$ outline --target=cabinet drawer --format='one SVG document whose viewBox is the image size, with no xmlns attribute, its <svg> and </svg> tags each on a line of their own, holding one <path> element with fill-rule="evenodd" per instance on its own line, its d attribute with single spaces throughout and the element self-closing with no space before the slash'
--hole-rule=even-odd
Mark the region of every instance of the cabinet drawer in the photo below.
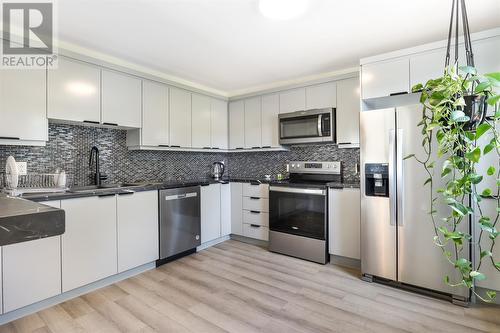
<svg viewBox="0 0 500 333">
<path fill-rule="evenodd" d="M 268 198 L 269 196 L 269 186 L 266 184 L 259 184 L 243 183 L 243 196 L 251 197 Z"/>
<path fill-rule="evenodd" d="M 253 224 L 268 227 L 269 223 L 269 213 L 263 212 L 252 211 L 244 210 L 243 213 L 243 223 L 249 224 Z"/>
<path fill-rule="evenodd" d="M 257 239 L 261 240 L 268 241 L 269 237 L 269 231 L 268 227 L 253 225 L 244 223 L 243 226 L 243 235 L 246 237 Z"/>
<path fill-rule="evenodd" d="M 245 210 L 263 212 L 269 212 L 269 199 L 265 198 L 249 197 L 244 196 L 246 197 L 243 197 L 243 209 Z"/>
</svg>

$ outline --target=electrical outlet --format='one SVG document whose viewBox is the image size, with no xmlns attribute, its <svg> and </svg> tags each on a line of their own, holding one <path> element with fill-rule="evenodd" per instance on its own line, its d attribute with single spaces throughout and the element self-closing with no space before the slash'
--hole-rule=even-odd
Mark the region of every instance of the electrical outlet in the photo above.
<svg viewBox="0 0 500 333">
<path fill-rule="evenodd" d="M 26 175 L 27 173 L 27 162 L 16 162 L 17 167 L 19 172 L 19 175 Z"/>
</svg>

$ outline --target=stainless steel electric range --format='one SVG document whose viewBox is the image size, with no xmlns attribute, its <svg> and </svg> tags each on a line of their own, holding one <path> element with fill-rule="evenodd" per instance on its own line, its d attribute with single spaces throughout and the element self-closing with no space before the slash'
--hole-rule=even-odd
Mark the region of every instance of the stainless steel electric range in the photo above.
<svg viewBox="0 0 500 333">
<path fill-rule="evenodd" d="M 269 239 L 269 251 L 280 253 L 323 264 L 328 263 L 328 197 L 327 184 L 331 182 L 342 182 L 341 162 L 317 162 L 295 161 L 289 163 L 288 167 L 290 176 L 289 180 L 270 183 L 269 202 L 270 208 L 269 224 L 270 228 Z"/>
</svg>

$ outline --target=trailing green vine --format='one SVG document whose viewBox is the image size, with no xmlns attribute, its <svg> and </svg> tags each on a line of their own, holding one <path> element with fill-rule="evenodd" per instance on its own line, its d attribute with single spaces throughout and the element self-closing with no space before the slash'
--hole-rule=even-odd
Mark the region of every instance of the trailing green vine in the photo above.
<svg viewBox="0 0 500 333">
<path fill-rule="evenodd" d="M 487 265 L 492 265 L 494 272 L 500 274 L 500 258 L 494 257 L 494 250 L 500 234 L 497 228 L 500 210 L 500 195 L 499 191 L 500 177 L 500 139 L 496 124 L 500 121 L 499 101 L 500 73 L 478 75 L 475 68 L 467 66 L 457 70 L 455 66 L 449 66 L 442 77 L 412 87 L 414 92 L 421 91 L 422 119 L 418 125 L 422 131 L 424 156 L 408 155 L 405 159 L 412 158 L 422 165 L 428 177 L 424 185 L 430 187 L 429 210 L 434 229 L 434 244 L 440 248 L 448 263 L 456 269 L 458 278 L 447 276 L 443 278 L 449 286 L 466 286 L 481 300 L 491 302 L 496 298 L 496 291 L 487 291 L 486 296 L 477 294 L 474 282 L 486 279 L 483 268 Z M 472 88 L 475 95 L 485 97 L 492 115 L 479 124 L 473 124 L 469 116 L 463 111 L 466 104 L 465 97 L 470 94 Z M 489 216 L 483 212 L 482 204 L 485 198 L 496 200 L 496 214 Z M 489 154 L 496 154 L 495 165 L 490 165 L 484 170 L 477 167 L 483 157 Z M 484 180 L 494 178 L 497 188 L 486 188 L 479 192 L 478 187 Z M 477 260 L 471 261 L 468 254 L 470 244 L 479 254 Z M 447 208 L 447 216 L 443 216 L 437 209 L 444 204 Z M 469 223 L 470 219 L 479 232 L 469 232 Z M 491 243 L 485 247 L 484 237 L 489 237 Z M 444 185 L 437 188 L 437 180 Z"/>
</svg>

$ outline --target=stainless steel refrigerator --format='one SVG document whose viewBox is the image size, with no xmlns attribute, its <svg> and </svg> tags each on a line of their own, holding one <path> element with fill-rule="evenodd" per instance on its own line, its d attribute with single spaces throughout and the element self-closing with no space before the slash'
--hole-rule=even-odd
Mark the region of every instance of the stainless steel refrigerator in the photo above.
<svg viewBox="0 0 500 333">
<path fill-rule="evenodd" d="M 429 215 L 430 187 L 423 184 L 428 177 L 423 167 L 413 159 L 403 159 L 410 154 L 414 154 L 418 157 L 424 157 L 421 130 L 417 125 L 421 119 L 423 108 L 419 105 L 360 112 L 361 176 L 361 260 L 362 272 L 365 280 L 379 279 L 392 281 L 402 286 L 417 287 L 428 291 L 441 293 L 457 302 L 467 301 L 469 296 L 467 288 L 453 288 L 444 283 L 444 276 L 449 275 L 452 280 L 459 277 L 454 269 L 443 256 L 441 249 L 434 244 L 433 238 L 435 234 Z M 446 204 L 438 204 L 438 216 L 446 216 Z M 441 170 L 442 161 L 437 161 L 435 170 Z M 468 231 L 469 225 L 463 222 L 463 227 Z M 441 187 L 439 183 L 435 183 L 435 188 Z"/>
</svg>

